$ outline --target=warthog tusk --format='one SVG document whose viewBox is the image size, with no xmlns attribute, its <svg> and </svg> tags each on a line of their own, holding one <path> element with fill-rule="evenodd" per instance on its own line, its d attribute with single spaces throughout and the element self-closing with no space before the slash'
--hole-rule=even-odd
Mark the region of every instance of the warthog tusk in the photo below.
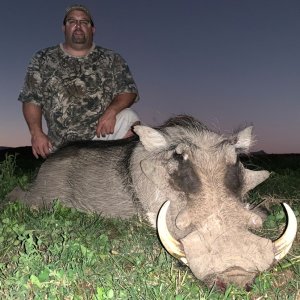
<svg viewBox="0 0 300 300">
<path fill-rule="evenodd" d="M 166 201 L 162 206 L 158 215 L 157 222 L 158 235 L 159 235 L 161 242 L 165 248 L 171 255 L 180 260 L 185 264 L 188 265 L 187 258 L 186 260 L 185 254 L 182 247 L 182 244 L 175 239 L 170 233 L 167 227 L 167 224 L 166 219 L 167 213 L 170 203 L 170 201 Z"/>
<path fill-rule="evenodd" d="M 279 238 L 275 241 L 273 243 L 275 250 L 275 259 L 278 261 L 282 259 L 289 251 L 295 238 L 297 231 L 297 220 L 295 215 L 293 211 L 289 205 L 285 203 L 283 203 L 283 205 L 286 211 L 287 215 L 287 226 L 285 231 L 280 238 Z"/>
</svg>

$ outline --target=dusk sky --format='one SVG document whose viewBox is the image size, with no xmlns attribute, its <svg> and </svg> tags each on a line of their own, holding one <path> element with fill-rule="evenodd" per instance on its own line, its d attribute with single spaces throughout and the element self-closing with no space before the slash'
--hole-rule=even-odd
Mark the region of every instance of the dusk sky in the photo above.
<svg viewBox="0 0 300 300">
<path fill-rule="evenodd" d="M 205 0 L 104 0 L 77 2 L 86 5 L 92 13 L 96 28 L 95 43 L 120 53 L 128 63 L 140 92 L 140 101 L 133 107 L 140 116 L 143 123 L 150 125 L 158 125 L 173 115 L 185 113 L 192 115 L 203 122 L 210 128 L 226 134 L 247 124 L 253 124 L 257 142 L 252 151 L 263 150 L 269 153 L 300 153 L 300 1 L 280 0 Z M 17 100 L 29 61 L 37 50 L 61 43 L 64 37 L 61 29 L 62 21 L 66 7 L 76 2 L 60 0 L 42 1 L 35 0 L 19 1 L 11 0 L 0 3 L 2 13 L 0 31 L 1 36 L 0 77 L 0 146 L 21 146 L 30 145 L 30 136 L 21 111 L 21 103 Z"/>
</svg>

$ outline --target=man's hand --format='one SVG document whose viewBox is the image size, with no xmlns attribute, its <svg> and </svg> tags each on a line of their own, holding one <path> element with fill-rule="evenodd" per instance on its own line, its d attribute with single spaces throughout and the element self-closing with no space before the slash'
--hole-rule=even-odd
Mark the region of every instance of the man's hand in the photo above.
<svg viewBox="0 0 300 300">
<path fill-rule="evenodd" d="M 100 136 L 104 137 L 109 134 L 113 134 L 116 122 L 116 117 L 117 113 L 113 110 L 111 109 L 107 109 L 103 115 L 99 118 L 98 123 L 96 129 L 96 134 L 99 139 Z"/>
<path fill-rule="evenodd" d="M 96 134 L 99 139 L 101 135 L 103 137 L 104 137 L 109 134 L 113 134 L 114 132 L 115 127 L 116 123 L 116 115 L 124 109 L 129 107 L 133 104 L 135 99 L 138 96 L 134 93 L 123 93 L 116 96 L 115 97 L 112 102 L 101 117 L 99 118 L 98 123 L 96 129 Z"/>
<path fill-rule="evenodd" d="M 32 154 L 38 159 L 39 155 L 45 158 L 49 155 L 53 148 L 51 143 L 47 135 L 45 135 L 42 129 L 42 112 L 41 107 L 35 104 L 31 103 L 23 102 L 23 112 L 24 116 L 29 128 L 31 134 Z"/>
<path fill-rule="evenodd" d="M 32 152 L 35 157 L 38 158 L 40 154 L 44 159 L 52 152 L 53 147 L 48 137 L 48 136 L 43 133 L 39 133 L 38 135 L 33 135 L 31 139 L 32 148 Z"/>
</svg>

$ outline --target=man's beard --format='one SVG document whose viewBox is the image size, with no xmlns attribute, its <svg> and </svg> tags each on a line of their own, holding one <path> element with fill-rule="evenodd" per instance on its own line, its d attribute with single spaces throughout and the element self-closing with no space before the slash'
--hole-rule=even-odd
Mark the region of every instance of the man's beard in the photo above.
<svg viewBox="0 0 300 300">
<path fill-rule="evenodd" d="M 74 33 L 72 35 L 72 42 L 76 44 L 82 44 L 86 43 L 86 38 L 85 34 L 81 31 L 74 31 Z M 82 33 L 79 35 L 75 33 L 77 33 Z"/>
</svg>

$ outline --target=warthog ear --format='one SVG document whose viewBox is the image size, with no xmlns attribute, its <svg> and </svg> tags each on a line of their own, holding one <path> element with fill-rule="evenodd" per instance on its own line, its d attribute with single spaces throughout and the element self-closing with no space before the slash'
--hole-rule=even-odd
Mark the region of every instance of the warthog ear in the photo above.
<svg viewBox="0 0 300 300">
<path fill-rule="evenodd" d="M 250 126 L 242 130 L 235 135 L 231 138 L 232 143 L 234 146 L 237 152 L 240 153 L 247 152 L 249 149 L 253 141 L 252 134 L 253 126 Z"/>
<path fill-rule="evenodd" d="M 134 126 L 134 131 L 139 137 L 141 142 L 147 151 L 153 152 L 152 151 L 156 152 L 159 151 L 167 146 L 167 142 L 162 134 L 158 131 L 152 128 L 145 126 L 141 125 L 138 125 Z"/>
<path fill-rule="evenodd" d="M 235 164 L 237 159 L 237 154 L 246 153 L 248 152 L 250 147 L 252 143 L 252 131 L 253 127 L 251 126 L 240 131 L 236 134 L 232 135 L 228 140 L 229 142 L 233 147 L 229 149 L 227 153 L 226 158 L 227 163 L 231 164 Z"/>
</svg>

